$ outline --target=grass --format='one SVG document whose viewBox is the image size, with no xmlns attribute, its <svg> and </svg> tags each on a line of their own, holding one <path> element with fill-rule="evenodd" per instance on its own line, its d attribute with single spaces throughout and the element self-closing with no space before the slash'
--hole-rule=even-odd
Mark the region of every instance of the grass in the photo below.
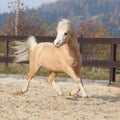
<svg viewBox="0 0 120 120">
<path fill-rule="evenodd" d="M 104 71 L 104 70 L 100 68 L 101 69 L 95 69 L 94 71 L 94 68 L 86 67 L 82 69 L 82 78 L 86 79 L 99 80 L 109 80 L 109 73 L 107 69 Z"/>
<path fill-rule="evenodd" d="M 108 70 L 104 71 L 102 70 L 104 69 L 97 69 L 93 71 L 93 68 L 85 68 L 83 67 L 81 71 L 82 71 L 81 74 L 83 79 L 87 79 L 98 80 L 109 80 L 109 74 Z M 29 69 L 29 68 L 28 64 L 9 64 L 7 67 L 6 64 L 4 64 L 0 63 L 0 73 L 3 74 L 19 74 L 26 75 L 28 73 Z M 40 69 L 42 70 L 38 72 L 37 75 L 42 76 L 47 76 L 49 75 L 49 71 L 45 69 Z M 58 76 L 61 77 L 70 77 L 65 73 L 59 73 Z"/>
<path fill-rule="evenodd" d="M 81 71 L 82 71 L 81 75 L 83 76 L 80 76 L 84 79 L 100 80 L 109 80 L 109 71 L 108 69 L 104 69 L 104 70 L 100 68 L 98 69 L 91 68 L 87 67 L 83 67 Z M 6 64 L 0 63 L 0 73 L 3 74 L 17 74 L 26 75 L 28 73 L 29 69 L 29 68 L 28 64 L 9 64 L 7 67 Z M 47 70 L 42 68 L 41 71 L 40 71 L 36 74 L 39 76 L 47 76 L 49 75 L 49 71 Z M 65 73 L 60 73 L 59 72 L 58 77 L 70 77 Z M 117 73 L 116 77 L 118 82 L 119 80 L 120 82 L 120 73 Z"/>
<path fill-rule="evenodd" d="M 6 64 L 2 63 L 0 63 L 0 73 L 3 74 L 21 74 L 26 75 L 28 73 L 29 69 L 29 65 L 27 64 L 9 64 L 7 67 Z M 49 71 L 43 68 L 42 67 L 41 71 L 38 71 L 37 75 L 42 76 L 48 76 L 49 75 Z M 68 75 L 64 73 L 59 73 L 58 76 L 61 77 L 68 77 Z"/>
</svg>

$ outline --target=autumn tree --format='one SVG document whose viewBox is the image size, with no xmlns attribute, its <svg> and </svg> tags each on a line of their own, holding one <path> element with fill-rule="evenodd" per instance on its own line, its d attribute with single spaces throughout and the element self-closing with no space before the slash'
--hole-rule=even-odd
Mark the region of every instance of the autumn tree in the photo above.
<svg viewBox="0 0 120 120">
<path fill-rule="evenodd" d="M 46 30 L 48 26 L 47 25 L 46 21 L 39 16 L 39 13 L 36 9 L 36 13 L 35 11 L 31 16 L 28 11 L 28 7 L 26 7 L 24 3 L 21 3 L 20 11 L 19 16 L 19 23 L 17 27 L 18 27 L 18 35 L 40 35 L 38 36 L 44 35 L 46 34 Z M 7 35 L 15 35 L 15 11 L 14 8 L 10 15 L 4 23 L 4 28 L 3 33 L 5 33 Z"/>
<path fill-rule="evenodd" d="M 108 29 L 102 25 L 96 25 L 96 22 L 94 21 L 89 21 L 81 24 L 80 25 L 77 31 L 76 32 L 77 36 L 81 37 L 79 36 L 81 36 L 89 38 L 108 38 L 109 34 L 108 33 Z M 107 45 L 101 45 L 97 44 L 91 45 L 93 44 L 87 44 L 89 45 L 84 45 L 83 48 L 83 58 L 86 59 L 93 59 L 97 60 L 98 58 L 99 60 L 102 59 L 100 60 L 105 59 L 109 59 L 108 53 L 109 51 L 109 46 Z"/>
</svg>

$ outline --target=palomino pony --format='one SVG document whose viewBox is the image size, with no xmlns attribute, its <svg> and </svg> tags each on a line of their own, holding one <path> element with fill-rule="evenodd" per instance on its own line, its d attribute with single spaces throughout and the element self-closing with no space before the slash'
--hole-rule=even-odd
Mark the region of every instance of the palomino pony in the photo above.
<svg viewBox="0 0 120 120">
<path fill-rule="evenodd" d="M 16 51 L 14 54 L 16 63 L 17 62 L 19 62 L 23 61 L 28 60 L 30 61 L 29 72 L 27 75 L 27 79 L 21 91 L 22 94 L 28 91 L 28 86 L 29 88 L 30 81 L 35 75 L 41 67 L 47 68 L 50 72 L 49 76 L 48 77 L 48 82 L 51 83 L 55 90 L 57 91 L 58 95 L 63 95 L 62 89 L 57 85 L 54 79 L 58 72 L 64 72 L 68 74 L 69 76 L 75 80 L 78 86 L 73 90 L 70 93 L 70 95 L 77 95 L 81 89 L 82 97 L 87 98 L 87 95 L 85 90 L 81 79 L 80 78 L 80 70 L 82 62 L 81 55 L 80 55 L 78 42 L 74 32 L 71 26 L 70 20 L 66 19 L 62 19 L 58 24 L 57 29 L 57 36 L 53 43 L 45 42 L 37 44 L 36 40 L 34 36 L 29 37 L 27 41 L 23 42 L 16 41 L 16 46 L 14 47 Z"/>
</svg>

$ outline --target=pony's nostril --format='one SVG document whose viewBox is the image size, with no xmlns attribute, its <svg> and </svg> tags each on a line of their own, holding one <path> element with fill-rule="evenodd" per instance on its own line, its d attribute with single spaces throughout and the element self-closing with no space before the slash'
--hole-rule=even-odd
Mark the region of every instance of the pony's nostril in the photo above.
<svg viewBox="0 0 120 120">
<path fill-rule="evenodd" d="M 59 43 L 57 42 L 52 43 L 55 45 L 53 46 L 58 46 Z"/>
<path fill-rule="evenodd" d="M 58 45 L 59 45 L 59 42 L 56 42 L 53 44 Z"/>
</svg>

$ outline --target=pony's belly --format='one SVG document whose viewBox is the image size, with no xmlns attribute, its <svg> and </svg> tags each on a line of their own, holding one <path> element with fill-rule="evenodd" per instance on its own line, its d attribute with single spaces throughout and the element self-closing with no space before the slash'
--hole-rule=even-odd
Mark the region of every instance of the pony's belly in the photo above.
<svg viewBox="0 0 120 120">
<path fill-rule="evenodd" d="M 40 61 L 42 67 L 43 67 L 51 71 L 62 72 L 63 71 L 63 67 L 59 60 L 54 59 L 50 58 L 52 59 L 49 58 L 47 59 L 43 59 L 45 60 Z"/>
<path fill-rule="evenodd" d="M 42 65 L 42 67 L 43 67 L 49 70 L 49 71 L 62 72 L 63 72 L 63 70 L 61 66 L 60 65 L 56 65 L 53 64 L 49 65 Z"/>
</svg>

